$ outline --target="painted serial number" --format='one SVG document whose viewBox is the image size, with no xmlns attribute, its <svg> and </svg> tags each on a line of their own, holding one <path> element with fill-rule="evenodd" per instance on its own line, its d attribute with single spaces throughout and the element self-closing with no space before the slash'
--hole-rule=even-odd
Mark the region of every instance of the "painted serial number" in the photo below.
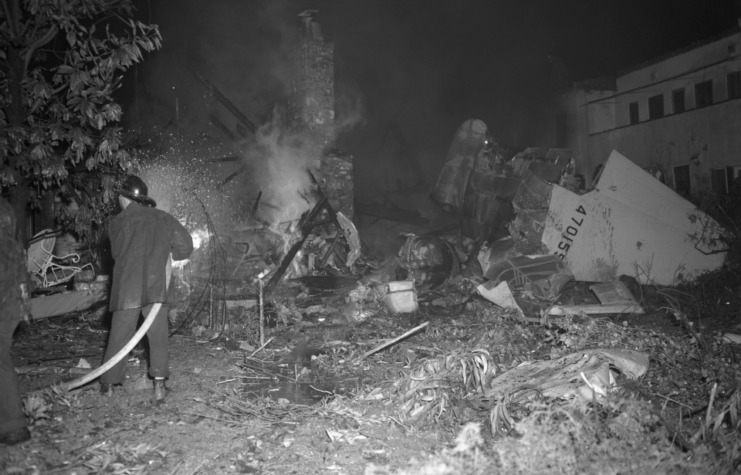
<svg viewBox="0 0 741 475">
<path fill-rule="evenodd" d="M 586 211 L 582 205 L 581 205 L 576 208 L 576 213 L 582 215 L 581 217 L 576 216 L 571 218 L 571 221 L 562 234 L 562 238 L 558 245 L 558 250 L 554 254 L 558 256 L 563 260 L 566 256 L 570 248 L 574 238 L 577 236 L 586 216 Z"/>
</svg>

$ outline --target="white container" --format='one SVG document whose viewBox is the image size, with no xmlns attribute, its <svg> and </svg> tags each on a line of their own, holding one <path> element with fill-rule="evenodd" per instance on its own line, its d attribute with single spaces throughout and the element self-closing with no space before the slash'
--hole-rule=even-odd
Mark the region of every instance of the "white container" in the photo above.
<svg viewBox="0 0 741 475">
<path fill-rule="evenodd" d="M 414 281 L 393 281 L 378 287 L 383 287 L 382 291 L 383 301 L 389 310 L 395 313 L 409 313 L 417 311 L 419 309 L 416 291 L 414 285 Z"/>
</svg>

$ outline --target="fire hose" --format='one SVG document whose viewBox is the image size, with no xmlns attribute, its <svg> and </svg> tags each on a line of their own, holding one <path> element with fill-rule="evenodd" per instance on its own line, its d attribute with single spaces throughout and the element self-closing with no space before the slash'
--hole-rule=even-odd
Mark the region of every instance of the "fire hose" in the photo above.
<svg viewBox="0 0 741 475">
<path fill-rule="evenodd" d="M 153 305 L 142 325 L 132 338 L 120 351 L 104 364 L 87 374 L 77 379 L 62 385 L 65 390 L 70 390 L 84 385 L 97 378 L 109 370 L 128 354 L 144 336 L 154 321 L 162 305 L 163 304 L 158 302 Z"/>
<path fill-rule="evenodd" d="M 91 372 L 75 380 L 61 385 L 63 389 L 70 390 L 84 385 L 97 378 L 109 370 L 128 354 L 144 336 L 154 321 L 161 308 L 162 302 L 154 303 L 144 321 L 139 329 L 127 344 L 115 355 L 105 363 Z M 172 270 L 172 260 L 170 255 L 166 265 L 166 291 L 169 286 Z"/>
</svg>

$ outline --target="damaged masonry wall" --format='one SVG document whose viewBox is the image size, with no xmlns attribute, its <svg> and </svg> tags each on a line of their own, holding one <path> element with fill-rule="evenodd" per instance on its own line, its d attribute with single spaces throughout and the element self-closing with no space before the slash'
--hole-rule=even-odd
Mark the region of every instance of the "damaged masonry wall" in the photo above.
<svg viewBox="0 0 741 475">
<path fill-rule="evenodd" d="M 333 208 L 352 219 L 353 215 L 353 189 L 352 156 L 332 149 L 335 137 L 334 84 L 334 44 L 324 41 L 319 23 L 313 20 L 313 15 L 318 12 L 309 10 L 300 14 L 304 24 L 304 30 L 300 43 L 288 54 L 293 67 L 287 102 L 289 119 L 292 123 L 308 130 L 324 151 L 317 169 L 316 178 Z"/>
</svg>

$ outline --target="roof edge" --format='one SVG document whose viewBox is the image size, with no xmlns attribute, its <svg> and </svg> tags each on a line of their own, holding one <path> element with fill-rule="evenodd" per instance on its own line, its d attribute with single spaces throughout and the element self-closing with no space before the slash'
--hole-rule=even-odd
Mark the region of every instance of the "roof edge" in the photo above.
<svg viewBox="0 0 741 475">
<path fill-rule="evenodd" d="M 618 72 L 616 76 L 618 77 L 626 75 L 636 71 L 691 51 L 711 43 L 716 42 L 733 35 L 741 33 L 741 19 L 739 19 L 737 25 L 720 33 L 704 39 L 696 41 L 684 47 L 675 50 L 652 59 L 647 60 L 625 69 Z"/>
</svg>

